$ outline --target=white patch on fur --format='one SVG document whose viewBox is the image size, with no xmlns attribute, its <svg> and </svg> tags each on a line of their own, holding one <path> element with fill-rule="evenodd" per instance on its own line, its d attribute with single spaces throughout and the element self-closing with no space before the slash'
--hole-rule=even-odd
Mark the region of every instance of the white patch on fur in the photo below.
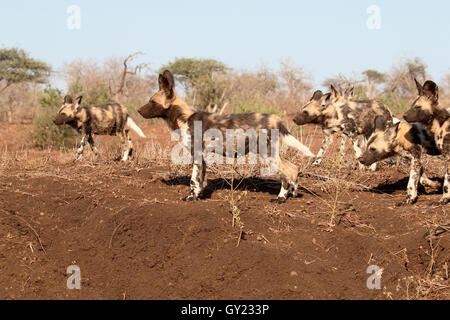
<svg viewBox="0 0 450 320">
<path fill-rule="evenodd" d="M 289 192 L 289 190 L 284 188 L 283 184 L 282 182 L 280 193 L 279 191 L 278 198 L 284 198 L 286 199 Z"/>
<path fill-rule="evenodd" d="M 79 160 L 81 157 L 83 153 L 85 144 L 86 135 L 83 135 L 82 139 L 81 140 L 80 146 L 77 150 L 76 156 L 76 160 Z"/>
<path fill-rule="evenodd" d="M 194 164 L 193 167 L 191 178 L 191 190 L 195 196 L 197 196 L 201 193 L 202 189 L 202 187 L 200 181 L 199 182 L 200 170 L 199 165 Z"/>
<path fill-rule="evenodd" d="M 392 117 L 393 123 L 394 125 L 398 123 L 400 123 L 401 120 L 395 117 Z"/>
</svg>

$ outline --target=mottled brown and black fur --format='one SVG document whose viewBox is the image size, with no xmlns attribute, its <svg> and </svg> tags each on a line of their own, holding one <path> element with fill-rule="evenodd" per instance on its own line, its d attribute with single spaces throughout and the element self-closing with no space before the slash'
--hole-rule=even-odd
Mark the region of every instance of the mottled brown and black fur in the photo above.
<svg viewBox="0 0 450 320">
<path fill-rule="evenodd" d="M 303 107 L 301 112 L 298 113 L 294 120 L 296 124 L 300 125 L 308 123 L 313 123 L 321 125 L 325 136 L 329 136 L 335 132 L 339 133 L 348 137 L 352 140 L 356 156 L 358 159 L 362 152 L 358 136 L 362 136 L 364 142 L 362 146 L 374 130 L 374 121 L 376 117 L 382 117 L 389 125 L 393 120 L 392 115 L 388 108 L 382 102 L 374 100 L 356 100 L 352 98 L 353 93 L 353 89 L 349 89 L 343 94 L 339 93 L 332 85 L 330 93 L 324 94 L 320 91 L 316 91 L 308 104 Z M 344 143 L 341 144 L 341 153 L 344 148 Z M 322 155 L 321 150 L 317 155 Z M 322 145 L 326 143 L 325 139 Z"/>
<path fill-rule="evenodd" d="M 322 142 L 313 165 L 316 166 L 320 165 L 327 150 L 333 141 L 333 136 L 336 131 L 333 127 L 330 126 L 328 118 L 331 118 L 324 112 L 329 104 L 330 102 L 330 93 L 323 94 L 321 90 L 316 90 L 310 100 L 302 107 L 300 112 L 298 112 L 293 120 L 297 125 L 312 124 L 316 124 L 320 126 L 322 130 Z M 340 153 L 343 154 L 345 149 L 345 137 L 343 133 L 339 131 L 337 131 L 341 136 L 341 140 Z"/>
<path fill-rule="evenodd" d="M 436 144 L 443 154 L 450 154 L 450 114 L 447 109 L 439 104 L 439 88 L 433 81 L 427 80 L 423 86 L 415 79 L 416 84 L 418 91 L 418 96 L 412 104 L 410 109 L 404 114 L 404 119 L 411 123 L 421 123 L 427 132 L 428 135 L 434 137 Z"/>
<path fill-rule="evenodd" d="M 383 118 L 379 117 L 375 119 L 375 131 L 369 139 L 366 148 L 359 161 L 365 165 L 369 165 L 392 156 L 399 155 L 411 159 L 411 164 L 410 175 L 407 190 L 407 196 L 404 202 L 408 204 L 416 203 L 418 196 L 418 186 L 419 182 L 424 185 L 436 188 L 440 184 L 427 178 L 424 172 L 421 160 L 422 155 L 425 154 L 436 156 L 441 154 L 435 143 L 434 138 L 428 135 L 424 127 L 419 123 L 415 123 L 411 124 L 405 121 L 401 121 L 396 124 L 387 124 Z"/>
<path fill-rule="evenodd" d="M 404 114 L 404 119 L 410 123 L 420 123 L 423 128 L 424 128 L 426 135 L 433 139 L 433 143 L 442 155 L 445 162 L 446 171 L 444 180 L 443 195 L 440 203 L 448 203 L 450 200 L 450 169 L 448 163 L 450 155 L 450 114 L 447 109 L 439 104 L 439 87 L 432 81 L 428 80 L 422 85 L 414 78 L 418 92 L 418 95 L 412 104 L 410 109 Z"/>
<path fill-rule="evenodd" d="M 448 165 L 448 161 L 450 148 L 450 118 L 446 109 L 439 105 L 439 90 L 437 85 L 431 81 L 426 81 L 423 86 L 415 80 L 418 91 L 418 96 L 412 104 L 410 109 L 402 117 L 407 120 L 396 126 L 389 126 L 383 131 L 383 125 L 380 120 L 377 126 L 379 128 L 370 139 L 366 150 L 360 161 L 367 164 L 375 162 L 395 154 L 400 154 L 412 158 L 410 178 L 409 179 L 406 203 L 414 203 L 417 199 L 417 188 L 419 182 L 436 187 L 436 183 L 430 180 L 423 175 L 423 168 L 421 162 L 422 153 L 434 156 L 439 156 L 444 159 L 446 171 L 444 180 L 443 193 L 440 203 L 447 204 L 450 200 L 450 173 Z"/>
<path fill-rule="evenodd" d="M 129 136 L 129 129 L 125 126 L 129 126 L 141 136 L 144 136 L 142 132 L 128 115 L 127 109 L 122 105 L 118 103 L 114 103 L 98 106 L 81 106 L 81 95 L 74 100 L 69 96 L 65 96 L 63 104 L 53 121 L 57 125 L 68 124 L 82 135 L 81 145 L 76 154 L 76 160 L 80 159 L 84 150 L 86 138 L 92 150 L 97 154 L 97 150 L 94 145 L 93 134 L 119 136 L 125 146 L 125 150 L 122 159 L 125 162 L 132 154 L 133 148 L 131 140 Z"/>
<path fill-rule="evenodd" d="M 279 117 L 275 115 L 256 113 L 222 115 L 195 110 L 189 106 L 180 98 L 176 95 L 174 78 L 167 69 L 164 73 L 159 75 L 159 84 L 160 90 L 150 98 L 149 102 L 137 111 L 146 119 L 155 118 L 162 118 L 167 122 L 170 129 L 175 130 L 179 129 L 186 130 L 191 137 L 191 141 L 194 141 L 194 123 L 201 123 L 202 130 L 202 134 L 209 129 L 216 129 L 220 131 L 223 137 L 226 137 L 226 129 L 241 129 L 244 131 L 250 129 L 267 129 L 270 137 L 270 133 L 271 129 L 278 129 L 281 140 L 289 146 L 296 148 L 309 156 L 314 156 L 307 147 L 303 145 L 291 135 Z M 296 195 L 298 170 L 296 166 L 286 160 L 281 160 L 277 154 L 279 166 L 278 170 L 281 176 L 282 181 L 282 185 L 280 193 L 278 197 L 278 202 L 284 202 L 289 194 Z M 203 189 L 206 166 L 206 162 L 202 159 L 202 163 L 194 163 L 191 179 L 191 193 L 185 198 L 188 200 L 197 200 Z M 192 145 L 191 143 L 191 153 L 193 154 Z M 222 146 L 226 146 L 225 140 Z M 248 146 L 246 146 L 246 152 L 248 152 Z M 225 156 L 225 149 L 223 153 Z"/>
</svg>

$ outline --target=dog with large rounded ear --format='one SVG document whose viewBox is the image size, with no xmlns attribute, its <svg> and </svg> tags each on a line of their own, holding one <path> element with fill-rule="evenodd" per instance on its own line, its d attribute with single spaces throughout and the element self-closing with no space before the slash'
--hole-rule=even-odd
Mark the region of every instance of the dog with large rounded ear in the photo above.
<svg viewBox="0 0 450 320">
<path fill-rule="evenodd" d="M 81 103 L 83 96 L 77 96 L 79 97 L 75 98 L 74 108 L 78 108 L 81 104 Z"/>
<path fill-rule="evenodd" d="M 414 78 L 414 80 L 416 85 L 417 91 L 418 89 L 418 94 L 419 96 L 423 96 L 423 86 L 418 82 L 416 78 Z"/>
<path fill-rule="evenodd" d="M 350 88 L 345 90 L 345 91 L 344 95 L 346 99 L 349 99 L 353 97 L 354 87 L 352 87 Z"/>
<path fill-rule="evenodd" d="M 439 89 L 435 82 L 428 80 L 425 82 L 423 86 L 416 80 L 418 79 L 414 79 L 418 91 L 418 95 L 421 96 L 428 98 L 432 104 L 436 104 L 438 102 L 439 96 Z"/>
<path fill-rule="evenodd" d="M 335 98 L 339 96 L 340 94 L 336 88 L 332 85 L 330 87 L 331 98 Z"/>
<path fill-rule="evenodd" d="M 374 120 L 374 127 L 375 131 L 385 131 L 385 130 L 387 126 L 387 122 L 385 118 L 380 116 L 376 116 Z"/>
<path fill-rule="evenodd" d="M 316 90 L 318 91 L 315 91 L 311 99 L 309 100 L 311 101 L 316 100 L 314 101 L 318 101 L 322 98 L 323 94 L 321 90 Z"/>
<path fill-rule="evenodd" d="M 429 80 L 425 82 L 423 88 L 423 95 L 427 97 L 430 101 L 431 103 L 435 104 L 438 102 L 439 96 L 439 91 L 438 87 L 435 82 Z"/>
<path fill-rule="evenodd" d="M 161 90 L 164 92 L 167 99 L 173 99 L 175 95 L 175 85 L 174 78 L 172 74 L 169 70 L 165 70 L 162 74 L 159 75 L 159 79 L 158 79 L 160 91 Z"/>
<path fill-rule="evenodd" d="M 73 104 L 73 100 L 71 96 L 70 95 L 66 95 L 64 98 L 64 104 Z"/>
<path fill-rule="evenodd" d="M 381 133 L 386 135 L 387 141 L 393 142 L 397 135 L 400 123 L 400 122 L 393 124 L 388 125 L 387 121 L 384 117 L 380 116 L 377 116 L 374 120 L 374 132 L 376 132 Z"/>
</svg>

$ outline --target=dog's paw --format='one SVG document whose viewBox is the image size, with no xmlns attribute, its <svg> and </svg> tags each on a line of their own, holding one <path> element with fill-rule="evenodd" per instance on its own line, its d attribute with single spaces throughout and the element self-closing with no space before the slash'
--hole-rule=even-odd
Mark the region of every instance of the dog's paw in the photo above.
<svg viewBox="0 0 450 320">
<path fill-rule="evenodd" d="M 440 206 L 448 204 L 450 202 L 450 198 L 441 198 L 440 200 L 436 202 L 432 202 L 431 205 L 434 206 Z"/>
<path fill-rule="evenodd" d="M 441 183 L 437 181 L 430 181 L 426 183 L 421 183 L 421 185 L 427 188 L 434 189 L 439 189 L 441 187 Z M 441 200 L 443 200 L 442 198 Z M 449 198 L 448 200 L 450 200 Z"/>
<path fill-rule="evenodd" d="M 407 197 L 406 199 L 396 204 L 396 207 L 398 207 L 406 205 L 411 205 L 416 203 L 418 198 L 417 197 L 413 198 L 411 197 Z"/>
<path fill-rule="evenodd" d="M 183 201 L 195 201 L 199 200 L 198 196 L 191 194 L 190 194 L 184 198 L 183 197 Z"/>
<path fill-rule="evenodd" d="M 279 197 L 275 199 L 270 200 L 272 201 L 270 202 L 274 202 L 280 204 L 284 203 L 288 200 L 284 197 Z"/>
</svg>

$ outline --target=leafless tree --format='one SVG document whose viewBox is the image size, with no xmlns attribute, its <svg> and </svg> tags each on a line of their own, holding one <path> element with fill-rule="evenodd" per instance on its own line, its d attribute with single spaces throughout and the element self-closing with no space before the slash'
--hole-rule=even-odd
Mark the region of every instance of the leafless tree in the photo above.
<svg viewBox="0 0 450 320">
<path fill-rule="evenodd" d="M 359 88 L 363 86 L 364 86 L 364 81 L 359 75 L 353 74 L 349 76 L 344 75 L 340 73 L 336 76 L 327 78 L 322 82 L 322 86 L 328 88 L 332 85 L 339 91 L 342 93 L 347 89 L 350 88 Z"/>
<path fill-rule="evenodd" d="M 124 58 L 111 58 L 103 62 L 91 60 L 76 60 L 66 64 L 63 71 L 68 88 L 74 88 L 87 96 L 100 87 L 104 87 L 106 91 L 112 100 L 119 101 L 126 104 L 136 105 L 141 104 L 147 100 L 151 92 L 157 88 L 157 78 L 149 72 L 148 64 L 142 63 L 131 66 L 132 62 L 143 53 L 137 52 L 130 55 Z"/>
<path fill-rule="evenodd" d="M 127 76 L 135 76 L 141 71 L 145 68 L 148 68 L 148 64 L 144 63 L 140 63 L 130 70 L 128 64 L 137 56 L 143 54 L 142 52 L 138 52 L 131 54 L 126 57 L 123 62 L 123 68 L 118 85 L 115 85 L 115 80 L 110 78 L 109 85 L 109 90 L 111 95 L 116 101 L 120 101 L 122 96 L 129 96 L 128 92 L 127 83 Z"/>
<path fill-rule="evenodd" d="M 414 80 L 415 77 L 419 82 L 424 82 L 428 76 L 426 71 L 427 67 L 425 63 L 419 58 L 409 59 L 401 61 L 400 63 L 392 67 L 391 71 L 387 74 L 386 89 L 385 88 L 386 93 L 394 96 L 398 98 L 402 98 L 409 99 L 416 94 L 416 86 Z"/>
<path fill-rule="evenodd" d="M 312 90 L 311 80 L 310 76 L 306 74 L 303 68 L 296 66 L 292 61 L 288 60 L 281 61 L 281 67 L 279 73 L 280 78 L 282 83 L 285 88 L 287 95 L 287 99 L 291 100 L 292 104 L 296 104 L 302 101 L 305 101 L 307 93 Z"/>
</svg>

